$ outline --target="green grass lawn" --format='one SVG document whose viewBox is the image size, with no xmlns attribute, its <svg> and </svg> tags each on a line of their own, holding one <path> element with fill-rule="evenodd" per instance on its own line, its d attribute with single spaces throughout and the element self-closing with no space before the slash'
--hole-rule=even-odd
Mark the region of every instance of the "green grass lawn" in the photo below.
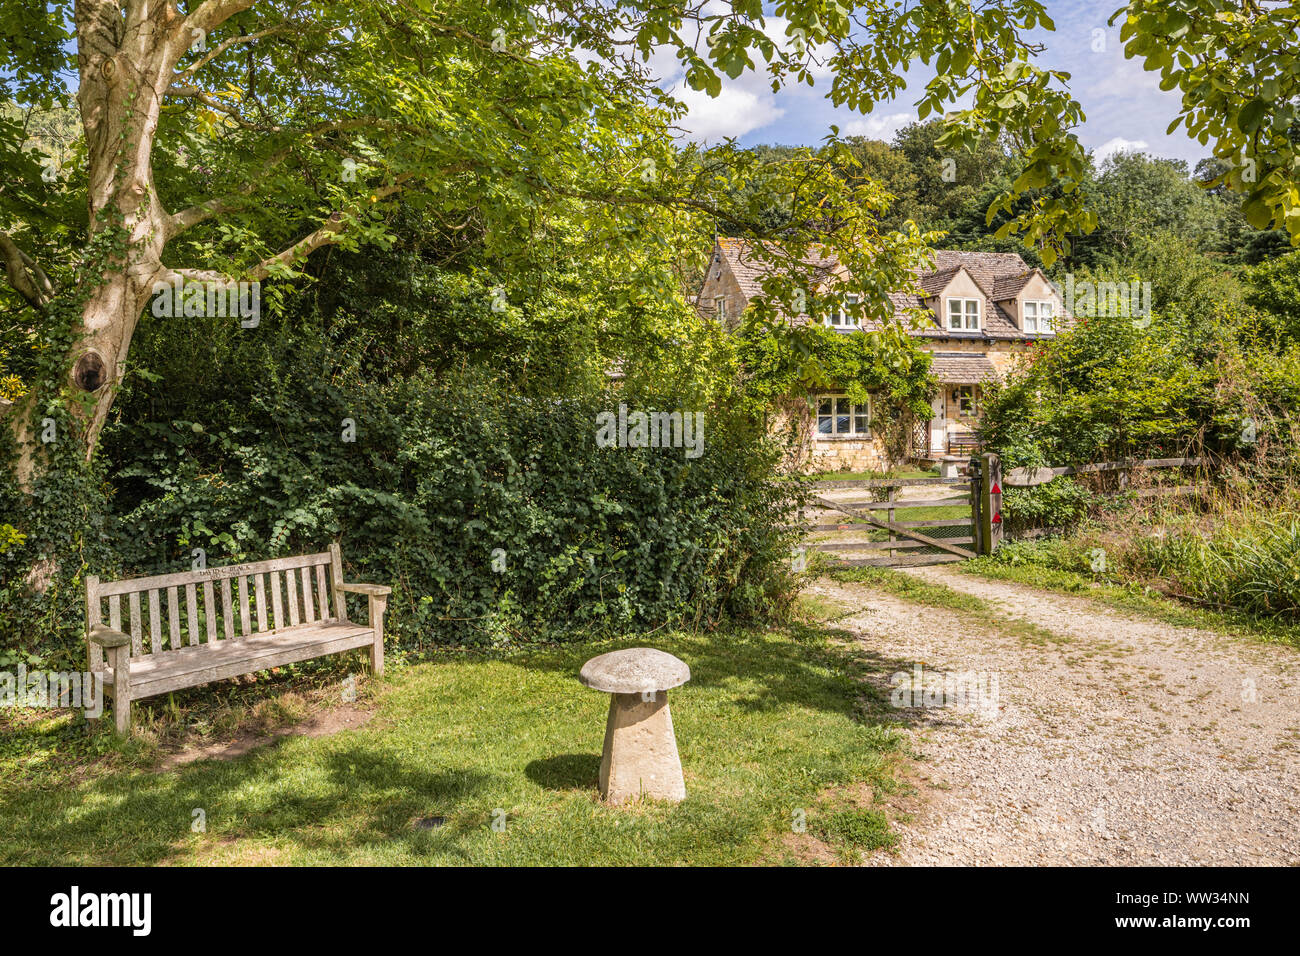
<svg viewBox="0 0 1300 956">
<path fill-rule="evenodd" d="M 0 730 L 0 864 L 722 864 L 853 859 L 858 850 L 890 844 L 892 836 L 875 800 L 894 790 L 900 743 L 880 717 L 886 707 L 862 681 L 871 671 L 894 672 L 902 664 L 870 658 L 824 626 L 796 625 L 786 629 L 708 634 L 658 634 L 636 641 L 534 648 L 491 658 L 456 657 L 394 669 L 383 681 L 362 681 L 375 714 L 366 726 L 319 738 L 289 737 L 233 760 L 208 759 L 164 772 L 144 769 L 158 757 L 71 724 L 68 716 Z M 614 809 L 598 801 L 596 786 L 608 697 L 580 686 L 576 673 L 586 658 L 635 643 L 659 647 L 689 662 L 693 678 L 670 698 L 689 797 L 677 807 L 647 802 Z M 190 829 L 196 808 L 206 814 L 206 833 Z M 86 752 L 82 762 L 58 754 L 72 745 Z M 415 821 L 436 816 L 445 821 L 435 828 L 418 828 Z"/>
</svg>

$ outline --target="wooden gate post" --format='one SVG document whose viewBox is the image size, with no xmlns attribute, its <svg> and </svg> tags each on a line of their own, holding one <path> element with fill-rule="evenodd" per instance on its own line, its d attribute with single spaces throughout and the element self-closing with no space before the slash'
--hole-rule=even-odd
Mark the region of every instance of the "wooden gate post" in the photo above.
<svg viewBox="0 0 1300 956">
<path fill-rule="evenodd" d="M 999 456 L 994 453 L 985 453 L 982 457 L 980 473 L 981 498 L 979 519 L 980 523 L 979 546 L 978 550 L 980 554 L 992 554 L 1002 541 L 1002 476 Z"/>
<path fill-rule="evenodd" d="M 971 456 L 967 466 L 967 475 L 969 482 L 969 493 L 971 512 L 971 533 L 973 540 L 971 550 L 978 554 L 982 554 L 981 511 L 982 487 L 981 482 L 981 463 L 978 457 Z"/>
<path fill-rule="evenodd" d="M 887 501 L 891 502 L 891 506 L 888 510 L 888 520 L 890 524 L 894 524 L 896 520 L 896 511 L 892 504 L 898 498 L 898 486 L 893 486 L 888 489 Z M 896 550 L 892 546 L 897 541 L 895 533 L 891 530 L 889 537 L 889 542 L 891 546 L 888 551 L 889 558 L 894 558 L 896 554 Z"/>
</svg>

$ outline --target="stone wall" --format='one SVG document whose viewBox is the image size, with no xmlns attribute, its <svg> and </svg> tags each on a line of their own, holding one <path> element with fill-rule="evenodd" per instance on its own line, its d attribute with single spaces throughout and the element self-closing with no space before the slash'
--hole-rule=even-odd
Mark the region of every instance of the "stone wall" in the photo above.
<svg viewBox="0 0 1300 956">
<path fill-rule="evenodd" d="M 720 296 L 725 297 L 726 309 L 726 327 L 731 330 L 738 326 L 741 314 L 747 305 L 748 301 L 730 267 L 715 251 L 697 299 L 697 309 L 704 315 L 716 318 L 716 308 L 715 299 Z"/>
</svg>

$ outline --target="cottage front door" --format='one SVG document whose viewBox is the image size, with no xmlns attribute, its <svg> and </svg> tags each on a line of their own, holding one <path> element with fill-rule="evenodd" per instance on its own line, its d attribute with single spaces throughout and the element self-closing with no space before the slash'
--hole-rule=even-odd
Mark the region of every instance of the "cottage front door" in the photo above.
<svg viewBox="0 0 1300 956">
<path fill-rule="evenodd" d="M 930 457 L 938 457 L 947 454 L 947 427 L 945 401 L 945 396 L 942 391 L 931 402 L 933 414 L 930 424 Z"/>
</svg>

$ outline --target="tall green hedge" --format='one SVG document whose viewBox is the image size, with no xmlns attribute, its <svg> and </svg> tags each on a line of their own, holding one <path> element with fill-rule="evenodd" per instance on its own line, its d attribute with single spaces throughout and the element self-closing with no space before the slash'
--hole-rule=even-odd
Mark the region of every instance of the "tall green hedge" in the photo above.
<svg viewBox="0 0 1300 956">
<path fill-rule="evenodd" d="M 81 658 L 79 572 L 111 576 L 188 570 L 199 547 L 209 566 L 323 549 L 339 539 L 351 578 L 393 585 L 387 628 L 391 647 L 420 651 L 442 644 L 486 645 L 659 625 L 711 626 L 726 618 L 768 614 L 787 601 L 797 486 L 776 476 L 779 454 L 751 417 L 722 405 L 704 409 L 704 452 L 690 459 L 682 448 L 597 447 L 597 415 L 626 402 L 631 408 L 676 410 L 672 396 L 635 395 L 616 388 L 561 398 L 521 395 L 490 373 L 420 374 L 383 385 L 317 376 L 329 348 L 305 335 L 284 346 L 295 357 L 261 378 L 232 370 L 221 402 L 175 392 L 165 380 L 138 382 L 124 410 L 134 418 L 113 425 L 104 441 L 108 498 L 90 531 L 94 549 L 73 543 L 54 512 L 27 509 L 8 521 L 29 534 L 0 557 L 13 572 L 0 588 L 0 617 L 8 650 L 53 662 Z M 62 554 L 63 593 L 55 607 L 25 587 L 18 572 L 46 546 Z"/>
</svg>

